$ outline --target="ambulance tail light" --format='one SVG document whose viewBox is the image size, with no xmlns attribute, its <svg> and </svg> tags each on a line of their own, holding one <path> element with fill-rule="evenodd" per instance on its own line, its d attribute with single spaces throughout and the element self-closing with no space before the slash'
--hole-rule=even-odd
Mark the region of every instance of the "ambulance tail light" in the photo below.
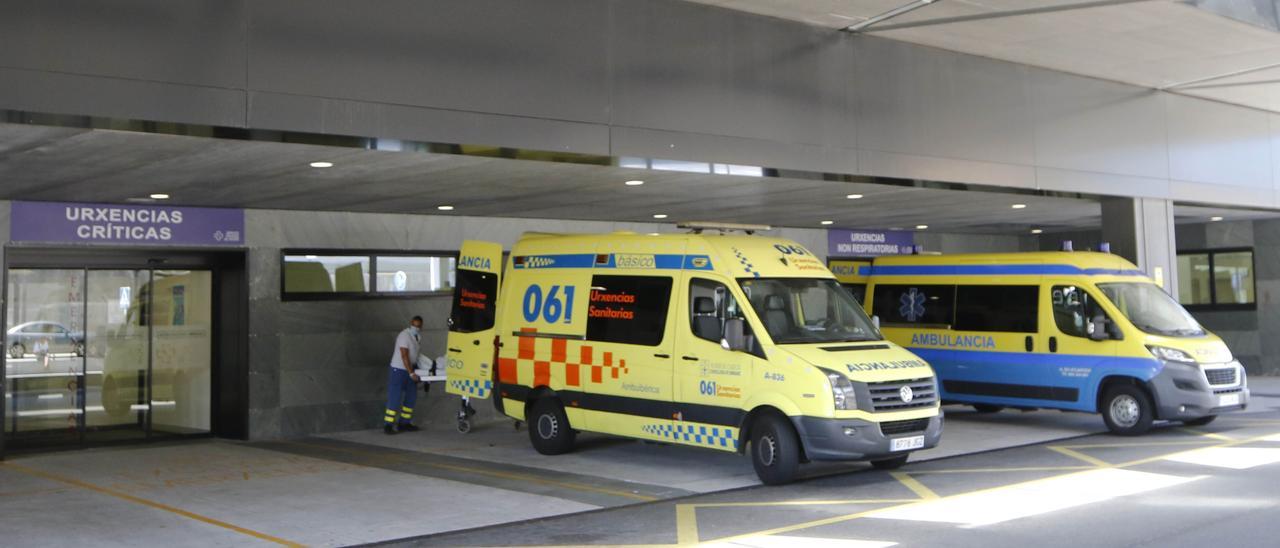
<svg viewBox="0 0 1280 548">
<path fill-rule="evenodd" d="M 846 376 L 834 371 L 820 368 L 826 376 L 831 387 L 834 407 L 835 410 L 856 410 L 857 406 L 853 383 Z"/>
</svg>

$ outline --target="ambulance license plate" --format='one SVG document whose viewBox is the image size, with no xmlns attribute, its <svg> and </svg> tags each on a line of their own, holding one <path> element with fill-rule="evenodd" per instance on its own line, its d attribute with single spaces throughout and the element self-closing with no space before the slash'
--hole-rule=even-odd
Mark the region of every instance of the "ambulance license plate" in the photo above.
<svg viewBox="0 0 1280 548">
<path fill-rule="evenodd" d="M 924 435 L 916 436 L 902 438 L 891 439 L 891 451 L 901 451 L 924 448 Z"/>
<path fill-rule="evenodd" d="M 1240 394 L 1236 393 L 1230 394 L 1220 395 L 1218 406 L 1222 407 L 1239 405 L 1241 400 L 1240 398 Z"/>
</svg>

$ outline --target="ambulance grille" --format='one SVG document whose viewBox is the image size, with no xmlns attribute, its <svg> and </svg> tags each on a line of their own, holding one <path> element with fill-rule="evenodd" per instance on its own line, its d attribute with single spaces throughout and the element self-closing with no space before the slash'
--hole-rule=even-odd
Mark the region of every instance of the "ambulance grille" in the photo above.
<svg viewBox="0 0 1280 548">
<path fill-rule="evenodd" d="M 899 421 L 892 421 L 880 423 L 880 427 L 881 431 L 884 436 L 891 436 L 916 432 L 922 432 L 927 429 L 930 419 L 928 418 Z"/>
<path fill-rule="evenodd" d="M 872 412 L 884 412 L 895 411 L 934 406 L 937 399 L 937 395 L 933 377 L 916 379 L 882 382 L 868 383 Z M 904 402 L 901 396 L 903 386 L 910 386 L 912 393 L 912 398 L 910 402 Z"/>
<path fill-rule="evenodd" d="M 1229 385 L 1237 383 L 1237 371 L 1233 366 L 1232 368 L 1214 369 L 1209 369 L 1205 371 L 1206 376 L 1210 385 Z"/>
</svg>

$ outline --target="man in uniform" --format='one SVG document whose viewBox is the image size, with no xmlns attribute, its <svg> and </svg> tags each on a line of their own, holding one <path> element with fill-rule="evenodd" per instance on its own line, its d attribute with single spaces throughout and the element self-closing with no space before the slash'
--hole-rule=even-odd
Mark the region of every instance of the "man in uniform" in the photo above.
<svg viewBox="0 0 1280 548">
<path fill-rule="evenodd" d="M 410 325 L 398 334 L 390 364 L 390 374 L 388 387 L 387 406 L 385 412 L 384 433 L 390 435 L 399 432 L 420 430 L 410 422 L 417 397 L 417 382 L 421 379 L 416 372 L 419 349 L 420 330 L 424 320 L 419 316 L 414 316 L 411 320 Z"/>
</svg>

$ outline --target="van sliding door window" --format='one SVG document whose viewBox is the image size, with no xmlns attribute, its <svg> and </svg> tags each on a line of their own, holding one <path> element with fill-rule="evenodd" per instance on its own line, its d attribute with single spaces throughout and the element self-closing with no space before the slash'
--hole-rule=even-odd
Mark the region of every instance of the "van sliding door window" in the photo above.
<svg viewBox="0 0 1280 548">
<path fill-rule="evenodd" d="M 876 285 L 874 289 L 873 313 L 879 317 L 883 325 L 948 328 L 953 324 L 955 300 L 955 286 L 949 285 Z"/>
<path fill-rule="evenodd" d="M 956 304 L 954 329 L 959 331 L 1037 333 L 1038 301 L 1039 286 L 960 285 L 956 290 Z"/>
<path fill-rule="evenodd" d="M 586 335 L 588 340 L 594 341 L 656 346 L 662 343 L 669 309 L 672 285 L 672 278 L 662 277 L 597 275 L 592 277 L 592 287 L 590 292 Z"/>
</svg>

